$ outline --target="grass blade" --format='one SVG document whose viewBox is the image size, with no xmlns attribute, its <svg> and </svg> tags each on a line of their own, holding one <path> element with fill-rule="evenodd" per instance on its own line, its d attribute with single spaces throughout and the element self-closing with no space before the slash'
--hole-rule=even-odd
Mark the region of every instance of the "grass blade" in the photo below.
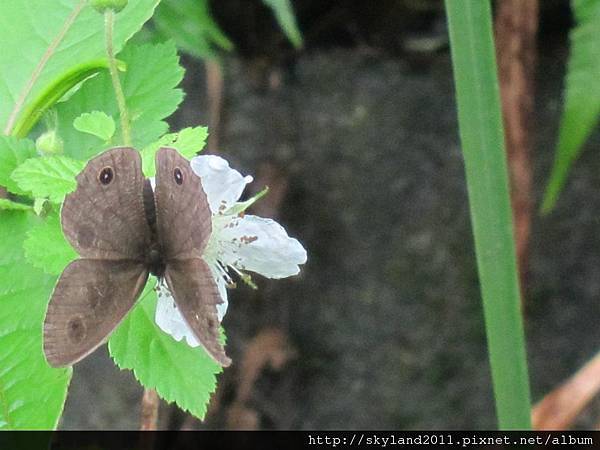
<svg viewBox="0 0 600 450">
<path fill-rule="evenodd" d="M 483 303 L 488 346 L 499 425 L 500 429 L 527 429 L 531 428 L 530 409 L 530 398 L 522 321 L 520 311 L 520 295 L 517 274 L 504 142 L 491 22 L 491 8 L 488 0 L 446 0 L 457 99 L 460 134 L 464 157 L 472 223 Z"/>
</svg>

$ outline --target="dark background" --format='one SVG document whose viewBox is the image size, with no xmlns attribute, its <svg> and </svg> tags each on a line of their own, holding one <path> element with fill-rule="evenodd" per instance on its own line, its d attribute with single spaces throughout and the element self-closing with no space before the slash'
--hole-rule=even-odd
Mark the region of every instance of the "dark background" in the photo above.
<svg viewBox="0 0 600 450">
<path fill-rule="evenodd" d="M 160 428 L 357 429 L 449 429 L 494 428 L 496 424 L 461 153 L 459 147 L 451 65 L 441 1 L 376 1 L 297 0 L 293 2 L 305 41 L 302 51 L 292 49 L 268 10 L 260 1 L 224 0 L 212 2 L 215 19 L 236 45 L 236 51 L 223 57 L 223 109 L 218 129 L 219 153 L 244 174 L 256 176 L 250 193 L 268 184 L 272 192 L 254 209 L 255 214 L 274 217 L 305 245 L 309 256 L 300 276 L 279 281 L 258 278 L 258 292 L 243 286 L 230 293 L 230 306 L 224 321 L 233 366 L 220 375 L 219 389 L 203 425 L 162 402 Z M 600 235 L 599 231 L 600 187 L 599 133 L 594 133 L 576 166 L 553 214 L 534 217 L 529 271 L 524 308 L 533 401 L 537 401 L 594 356 L 600 346 Z M 536 206 L 540 200 L 551 167 L 557 135 L 571 15 L 567 1 L 542 1 L 538 47 L 535 120 L 531 125 L 535 147 L 533 155 Z M 76 366 L 61 428 L 138 428 L 141 390 L 130 372 L 119 372 L 103 348 Z M 186 101 L 171 121 L 173 128 L 209 123 L 205 69 L 202 62 L 184 56 Z M 600 420 L 600 404 L 597 400 L 578 419 L 576 427 L 591 428 Z"/>
</svg>

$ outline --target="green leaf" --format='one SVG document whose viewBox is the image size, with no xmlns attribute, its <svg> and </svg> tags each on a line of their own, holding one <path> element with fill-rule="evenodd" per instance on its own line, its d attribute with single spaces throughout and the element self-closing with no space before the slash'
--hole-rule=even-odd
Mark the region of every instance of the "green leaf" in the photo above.
<svg viewBox="0 0 600 450">
<path fill-rule="evenodd" d="M 28 233 L 23 245 L 28 262 L 33 266 L 37 268 L 42 269 L 45 273 L 53 275 L 60 275 L 66 266 L 78 256 L 65 238 L 61 228 L 59 214 L 55 213 L 49 215 L 44 222 L 31 228 Z"/>
<path fill-rule="evenodd" d="M 155 154 L 160 147 L 171 147 L 177 149 L 185 158 L 190 159 L 195 156 L 203 149 L 208 135 L 208 131 L 206 127 L 189 127 L 174 133 L 170 133 L 163 136 L 157 141 L 144 148 L 141 153 L 143 165 L 143 171 L 146 177 L 153 177 L 155 174 Z"/>
<path fill-rule="evenodd" d="M 115 130 L 115 124 L 113 119 L 105 113 L 101 111 L 94 111 L 90 113 L 84 113 L 75 119 L 73 123 L 74 128 L 81 132 L 90 134 L 95 136 L 106 142 L 110 140 L 114 134 Z"/>
<path fill-rule="evenodd" d="M 452 59 L 456 89 L 460 135 L 465 165 L 469 202 L 482 298 L 497 415 L 500 429 L 531 429 L 531 405 L 523 326 L 520 309 L 521 303 L 514 243 L 508 179 L 491 18 L 491 6 L 489 0 L 446 0 Z"/>
<path fill-rule="evenodd" d="M 585 0 L 573 0 L 572 4 L 578 25 L 571 30 L 570 37 L 571 46 L 566 78 L 565 103 L 559 131 L 558 145 L 552 170 L 542 205 L 542 210 L 545 214 L 552 209 L 565 183 L 571 166 L 581 153 L 583 145 L 593 130 L 597 126 L 600 113 L 600 48 L 600 2 Z"/>
<path fill-rule="evenodd" d="M 48 156 L 46 157 L 32 158 L 26 161 L 13 171 L 12 178 L 23 191 L 32 193 L 34 197 L 48 197 L 50 201 L 57 203 L 61 203 L 66 195 L 76 189 L 76 180 L 75 178 L 84 167 L 84 163 L 64 156 Z"/>
<path fill-rule="evenodd" d="M 10 177 L 14 170 L 22 163 L 28 159 L 37 155 L 35 145 L 32 140 L 24 139 L 18 139 L 14 137 L 0 136 L 0 186 L 4 186 L 11 192 L 17 194 L 26 194 L 23 190 L 19 188 L 17 183 Z"/>
<path fill-rule="evenodd" d="M 215 56 L 213 49 L 215 45 L 226 50 L 231 50 L 234 46 L 214 21 L 210 13 L 208 0 L 163 0 L 156 10 L 153 20 L 158 32 L 168 39 L 173 39 L 179 48 L 195 57 L 204 58 Z"/>
<path fill-rule="evenodd" d="M 108 68 L 108 61 L 104 59 L 99 59 L 75 66 L 64 73 L 49 85 L 26 107 L 23 110 L 16 122 L 12 131 L 13 136 L 24 137 L 28 134 L 38 121 L 40 117 L 59 100 L 80 83 L 96 74 L 102 69 Z"/>
<path fill-rule="evenodd" d="M 175 401 L 179 407 L 202 419 L 205 414 L 210 397 L 216 387 L 216 375 L 222 370 L 201 347 L 192 348 L 182 341 L 178 342 L 157 327 L 154 320 L 157 297 L 154 289 L 155 279 L 147 285 L 139 302 L 109 339 L 109 350 L 112 357 L 120 368 L 133 370 L 135 376 L 144 387 L 156 390 L 160 397 L 169 402 Z"/>
<path fill-rule="evenodd" d="M 302 38 L 290 0 L 263 0 L 263 3 L 273 9 L 276 19 L 290 41 L 296 48 L 302 48 Z"/>
<path fill-rule="evenodd" d="M 133 146 L 137 148 L 143 148 L 156 140 L 168 130 L 168 126 L 164 119 L 173 113 L 183 98 L 182 90 L 176 88 L 183 76 L 183 70 L 180 65 L 175 45 L 171 42 L 155 45 L 127 46 L 119 56 L 127 65 L 127 71 L 120 75 L 131 123 Z M 80 133 L 71 125 L 76 118 L 83 114 L 95 110 L 99 110 L 110 116 L 119 124 L 119 111 L 108 72 L 103 72 L 83 85 L 68 101 L 57 104 L 56 109 L 60 118 L 59 132 L 65 142 L 65 153 L 77 159 L 88 159 L 105 149 L 105 144 L 94 136 Z M 116 145 L 123 144 L 120 129 L 110 142 Z"/>
<path fill-rule="evenodd" d="M 57 99 L 47 88 L 54 86 L 58 90 L 69 84 L 64 82 L 75 74 L 82 72 L 81 68 L 92 66 L 105 57 L 104 30 L 104 18 L 82 0 L 57 1 L 37 0 L 14 0 L 0 2 L 0 26 L 2 30 L 0 37 L 0 127 L 7 134 L 13 132 L 15 123 L 28 122 L 24 118 L 26 112 L 35 113 L 34 104 L 48 106 L 48 101 L 41 101 L 42 97 Z M 128 39 L 151 17 L 158 0 L 131 0 L 126 8 L 116 16 L 114 43 L 116 51 L 120 50 Z M 25 42 L 27 58 L 23 56 Z"/>
<path fill-rule="evenodd" d="M 42 352 L 42 325 L 47 303 L 54 285 L 56 278 L 47 276 L 42 272 L 27 264 L 22 249 L 23 241 L 27 231 L 38 219 L 31 213 L 16 211 L 0 211 L 0 236 L 10 236 L 10 239 L 0 239 L 0 429 L 50 429 L 56 427 L 62 411 L 71 375 L 71 369 L 53 369 L 48 366 Z"/>
<path fill-rule="evenodd" d="M 21 203 L 14 202 L 8 199 L 0 198 L 0 210 L 19 210 L 24 211 L 31 210 L 32 206 Z"/>
</svg>

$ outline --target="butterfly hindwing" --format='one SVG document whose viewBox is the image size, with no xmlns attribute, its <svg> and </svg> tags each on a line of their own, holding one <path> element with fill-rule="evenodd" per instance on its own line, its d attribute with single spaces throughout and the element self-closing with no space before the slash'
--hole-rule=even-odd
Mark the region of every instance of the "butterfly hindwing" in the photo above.
<svg viewBox="0 0 600 450">
<path fill-rule="evenodd" d="M 222 302 L 216 283 L 206 262 L 200 258 L 193 258 L 185 260 L 173 260 L 167 264 L 165 279 L 177 306 L 181 314 L 198 340 L 214 360 L 225 367 L 230 365 L 231 361 L 226 355 L 223 346 L 219 341 L 219 322 L 217 314 L 217 305 Z"/>
<path fill-rule="evenodd" d="M 144 287 L 148 277 L 148 271 L 139 263 L 132 261 L 120 261 L 79 259 L 70 263 L 63 272 L 54 290 L 48 307 L 44 324 L 44 353 L 51 366 L 60 367 L 74 364 L 100 346 L 133 306 Z"/>
</svg>

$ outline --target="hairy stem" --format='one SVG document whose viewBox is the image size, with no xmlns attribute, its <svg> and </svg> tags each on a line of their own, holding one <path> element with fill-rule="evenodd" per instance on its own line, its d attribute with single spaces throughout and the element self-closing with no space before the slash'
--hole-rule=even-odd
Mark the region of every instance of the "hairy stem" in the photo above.
<svg viewBox="0 0 600 450">
<path fill-rule="evenodd" d="M 113 46 L 113 38 L 114 18 L 115 14 L 112 9 L 108 9 L 105 13 L 105 24 L 106 48 L 109 65 L 109 69 L 115 94 L 119 109 L 122 134 L 124 145 L 128 146 L 132 146 L 130 127 L 129 117 L 126 105 L 125 98 L 119 78 L 116 60 L 115 58 Z"/>
</svg>

